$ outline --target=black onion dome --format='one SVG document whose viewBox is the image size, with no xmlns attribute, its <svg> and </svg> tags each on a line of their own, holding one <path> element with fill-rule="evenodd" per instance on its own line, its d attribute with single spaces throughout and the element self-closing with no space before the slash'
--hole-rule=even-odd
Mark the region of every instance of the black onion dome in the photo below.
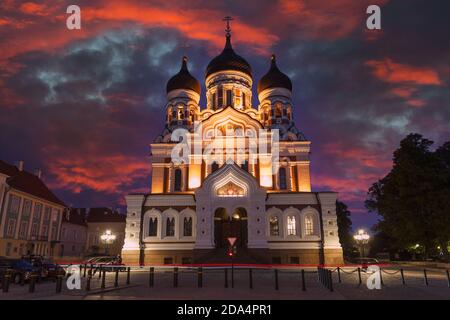
<svg viewBox="0 0 450 320">
<path fill-rule="evenodd" d="M 276 88 L 276 87 L 288 89 L 288 90 L 292 91 L 292 83 L 289 77 L 285 74 L 279 70 L 276 64 L 276 60 L 275 55 L 272 55 L 271 60 L 271 66 L 268 72 L 259 80 L 258 85 L 258 93 L 270 88 Z"/>
<path fill-rule="evenodd" d="M 226 43 L 224 48 L 221 54 L 212 59 L 208 65 L 206 71 L 205 78 L 214 73 L 220 71 L 233 70 L 243 72 L 252 77 L 252 71 L 251 67 L 247 61 L 236 53 L 233 49 L 231 43 L 231 35 L 227 33 L 226 38 Z"/>
<path fill-rule="evenodd" d="M 180 71 L 175 75 L 167 82 L 166 91 L 168 93 L 173 90 L 180 89 L 188 89 L 197 92 L 199 95 L 201 92 L 201 86 L 199 81 L 189 73 L 187 66 L 187 58 L 188 57 L 184 56 L 182 61 L 182 65 Z"/>
</svg>

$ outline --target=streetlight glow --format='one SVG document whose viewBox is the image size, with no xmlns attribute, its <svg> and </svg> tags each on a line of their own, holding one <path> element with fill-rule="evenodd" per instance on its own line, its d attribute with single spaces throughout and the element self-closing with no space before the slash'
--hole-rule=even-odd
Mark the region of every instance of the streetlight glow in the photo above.
<svg viewBox="0 0 450 320">
<path fill-rule="evenodd" d="M 370 237 L 370 235 L 363 229 L 359 229 L 355 235 L 354 234 L 354 238 L 360 248 L 361 259 L 364 255 L 364 246 L 368 244 Z"/>
</svg>

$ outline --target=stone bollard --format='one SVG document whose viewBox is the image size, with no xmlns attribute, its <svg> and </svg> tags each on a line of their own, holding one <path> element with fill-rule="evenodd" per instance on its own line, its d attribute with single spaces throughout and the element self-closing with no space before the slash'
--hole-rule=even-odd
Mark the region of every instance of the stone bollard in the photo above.
<svg viewBox="0 0 450 320">
<path fill-rule="evenodd" d="M 88 291 L 90 291 L 91 287 L 92 272 L 92 268 L 91 268 L 88 273 L 88 277 L 86 282 L 86 286 L 85 290 Z"/>
<path fill-rule="evenodd" d="M 150 267 L 149 274 L 149 287 L 153 287 L 154 285 L 154 267 Z"/>
<path fill-rule="evenodd" d="M 62 289 L 63 277 L 62 275 L 58 275 L 56 279 L 56 293 L 61 293 Z"/>
<path fill-rule="evenodd" d="M 333 291 L 333 283 L 332 272 L 331 270 L 327 270 L 328 275 L 329 289 L 332 293 Z"/>
<path fill-rule="evenodd" d="M 115 273 L 115 278 L 114 287 L 118 287 L 119 285 L 118 281 L 119 279 L 119 270 L 116 266 Z"/>
<path fill-rule="evenodd" d="M 424 276 L 424 282 L 425 286 L 428 286 L 429 285 L 427 273 L 426 269 L 423 270 Z"/>
<path fill-rule="evenodd" d="M 402 280 L 402 284 L 405 285 L 406 285 L 404 274 L 404 273 L 403 269 L 400 269 L 401 276 Z"/>
<path fill-rule="evenodd" d="M 275 290 L 279 290 L 278 275 L 278 269 L 276 269 L 274 270 L 275 280 Z"/>
<path fill-rule="evenodd" d="M 226 268 L 225 267 L 224 272 L 225 278 L 224 287 L 227 288 L 228 288 L 228 269 Z"/>
<path fill-rule="evenodd" d="M 359 266 L 357 270 L 358 271 L 359 285 L 363 284 L 362 283 L 361 274 L 361 270 Z M 380 276 L 381 274 L 381 269 L 380 271 Z"/>
<path fill-rule="evenodd" d="M 130 285 L 130 270 L 131 270 L 129 266 L 127 269 L 127 274 L 126 285 Z"/>
<path fill-rule="evenodd" d="M 450 286 L 450 275 L 449 270 L 446 270 L 447 279 L 448 285 L 449 288 Z"/>
<path fill-rule="evenodd" d="M 10 280 L 11 278 L 11 274 L 9 270 L 8 270 L 4 273 L 2 281 L 2 290 L 5 294 L 6 293 L 9 291 Z"/>
<path fill-rule="evenodd" d="M 83 276 L 85 279 L 87 272 L 87 265 L 85 262 L 84 267 Z"/>
<path fill-rule="evenodd" d="M 198 287 L 201 288 L 203 287 L 203 269 L 204 268 L 200 267 L 198 269 Z"/>
<path fill-rule="evenodd" d="M 36 275 L 32 275 L 30 276 L 29 289 L 29 293 L 34 293 L 35 289 L 36 277 Z"/>
<path fill-rule="evenodd" d="M 106 270 L 103 270 L 103 272 L 100 272 L 101 276 L 102 276 L 101 279 L 101 289 L 105 289 L 105 282 L 106 274 Z"/>
<path fill-rule="evenodd" d="M 301 271 L 302 287 L 302 291 L 306 291 L 305 275 L 305 272 L 303 268 Z"/>
<path fill-rule="evenodd" d="M 173 285 L 174 287 L 178 287 L 178 267 L 174 267 L 173 278 Z"/>
<path fill-rule="evenodd" d="M 337 267 L 338 281 L 338 283 L 341 283 L 341 278 L 340 267 Z"/>
</svg>

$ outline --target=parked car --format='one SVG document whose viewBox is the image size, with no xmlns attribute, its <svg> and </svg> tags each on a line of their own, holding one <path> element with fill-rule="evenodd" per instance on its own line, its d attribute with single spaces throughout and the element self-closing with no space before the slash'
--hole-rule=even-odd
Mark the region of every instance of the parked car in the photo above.
<svg viewBox="0 0 450 320">
<path fill-rule="evenodd" d="M 29 262 L 35 267 L 39 269 L 41 278 L 45 278 L 56 279 L 58 275 L 65 275 L 65 269 L 60 266 L 56 263 L 51 260 L 46 258 L 42 256 L 36 256 L 33 255 L 29 256 L 24 256 L 21 258 Z"/>
<path fill-rule="evenodd" d="M 356 258 L 354 261 L 355 264 L 360 264 L 362 269 L 365 270 L 367 269 L 369 265 L 375 265 L 379 264 L 379 261 L 377 259 L 373 258 Z"/>
<path fill-rule="evenodd" d="M 98 268 L 102 268 L 104 270 L 109 271 L 113 271 L 117 269 L 115 268 L 119 268 L 119 271 L 124 271 L 125 269 L 124 264 L 121 263 L 121 260 L 116 257 L 102 257 L 99 259 L 95 260 L 94 265 L 94 267 Z"/>
<path fill-rule="evenodd" d="M 11 275 L 11 282 L 17 284 L 23 282 L 28 281 L 33 274 L 39 278 L 40 272 L 39 268 L 33 266 L 30 262 L 23 259 L 16 259 L 2 258 L 0 261 L 0 273 L 3 278 L 5 272 L 9 271 Z"/>
</svg>

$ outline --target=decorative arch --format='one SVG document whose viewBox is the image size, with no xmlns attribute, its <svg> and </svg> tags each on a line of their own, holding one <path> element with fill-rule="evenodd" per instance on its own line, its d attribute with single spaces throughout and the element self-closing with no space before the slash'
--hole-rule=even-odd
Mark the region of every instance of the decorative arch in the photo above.
<svg viewBox="0 0 450 320">
<path fill-rule="evenodd" d="M 177 210 L 170 208 L 169 208 L 162 213 L 162 231 L 161 229 L 162 237 L 160 238 L 173 238 L 178 239 L 179 237 L 179 214 Z M 171 229 L 173 226 L 173 235 L 168 235 L 167 231 Z"/>
<path fill-rule="evenodd" d="M 308 206 L 301 211 L 301 219 L 303 228 L 302 229 L 302 237 L 309 238 L 313 238 L 315 239 L 320 238 L 319 212 L 315 209 L 309 206 Z M 309 223 L 312 223 L 312 233 L 308 234 L 307 230 L 308 226 L 310 229 Z"/>
<path fill-rule="evenodd" d="M 162 221 L 162 215 L 160 211 L 156 209 L 152 208 L 144 213 L 143 226 L 143 238 L 152 238 L 161 239 Z M 149 234 L 150 220 L 152 219 L 156 219 L 157 225 L 157 231 L 156 236 L 150 236 Z"/>
<path fill-rule="evenodd" d="M 267 236 L 271 238 L 283 238 L 284 234 L 283 212 L 280 208 L 273 207 L 268 210 L 267 211 Z M 277 225 L 278 232 L 278 236 L 276 233 L 274 229 L 274 223 L 275 219 L 278 226 Z"/>
<path fill-rule="evenodd" d="M 179 216 L 180 220 L 179 222 L 180 238 L 195 238 L 196 232 L 196 224 L 197 224 L 195 211 L 189 208 L 185 208 L 180 212 Z M 185 223 L 188 222 L 189 224 L 189 219 L 192 219 L 190 220 L 191 228 L 191 234 L 190 236 L 185 234 L 186 229 L 185 227 Z"/>
<path fill-rule="evenodd" d="M 300 211 L 296 208 L 292 207 L 288 207 L 290 208 L 285 209 L 283 213 L 284 233 L 285 237 L 283 238 L 300 238 L 302 234 L 301 231 L 301 216 Z M 291 234 L 293 229 L 292 230 L 293 226 L 295 229 L 295 234 Z"/>
</svg>

